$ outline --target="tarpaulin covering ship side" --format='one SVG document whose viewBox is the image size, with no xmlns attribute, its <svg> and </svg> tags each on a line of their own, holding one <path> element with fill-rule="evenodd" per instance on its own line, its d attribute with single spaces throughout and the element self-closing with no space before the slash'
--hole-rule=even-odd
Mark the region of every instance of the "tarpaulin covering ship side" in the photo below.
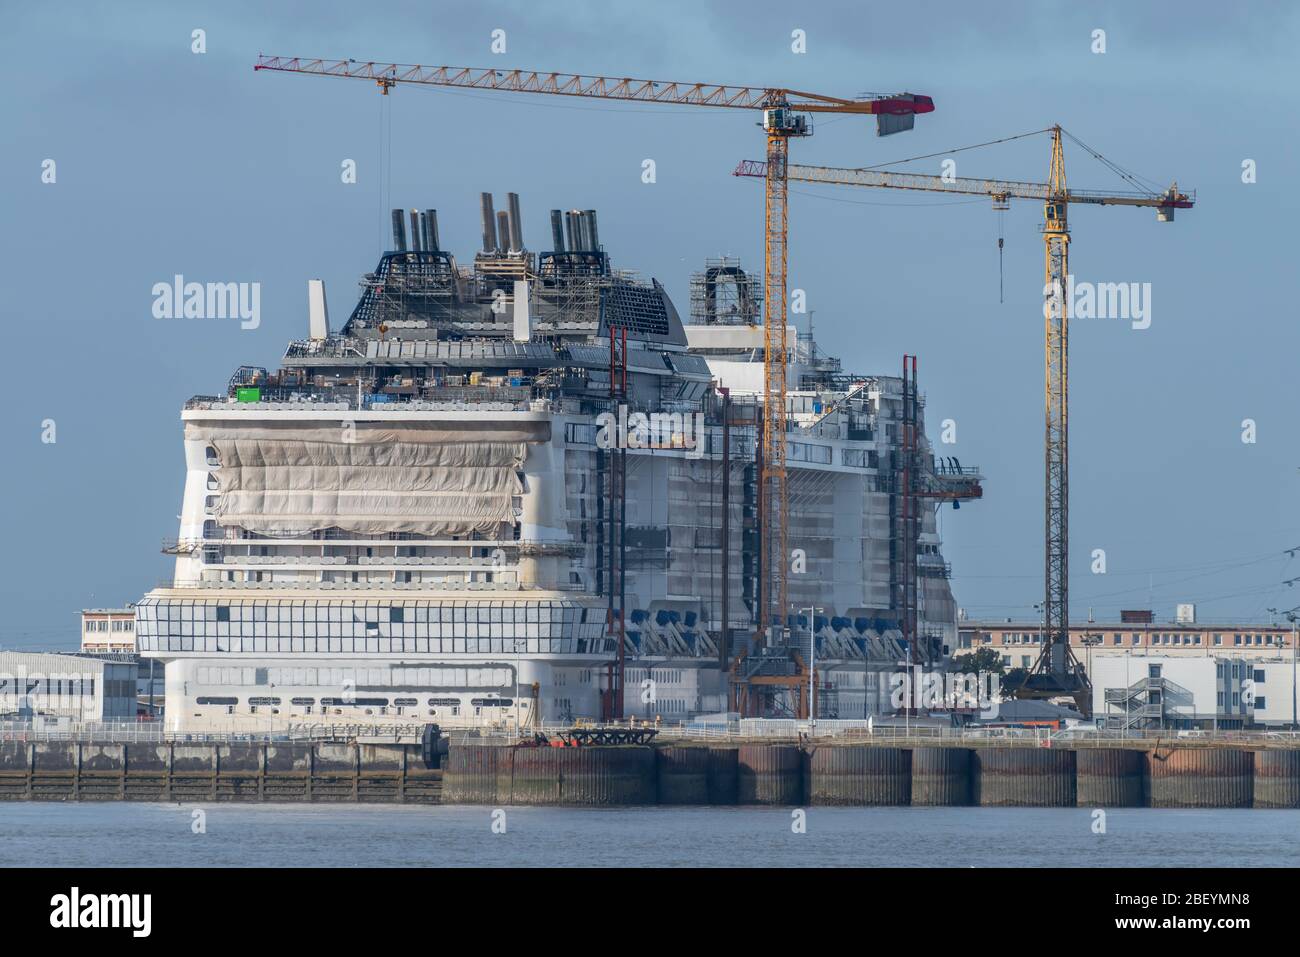
<svg viewBox="0 0 1300 957">
<path fill-rule="evenodd" d="M 215 470 L 219 493 L 214 515 L 219 525 L 239 527 L 260 534 L 285 536 L 332 528 L 369 535 L 401 531 L 434 537 L 496 532 L 500 524 L 515 521 L 511 498 L 523 492 L 518 473 L 525 459 L 527 442 L 549 441 L 549 422 L 423 422 L 415 423 L 367 423 L 306 427 L 298 423 L 259 423 L 246 426 L 192 422 L 186 424 L 186 438 L 203 441 L 215 450 L 221 466 Z"/>
</svg>

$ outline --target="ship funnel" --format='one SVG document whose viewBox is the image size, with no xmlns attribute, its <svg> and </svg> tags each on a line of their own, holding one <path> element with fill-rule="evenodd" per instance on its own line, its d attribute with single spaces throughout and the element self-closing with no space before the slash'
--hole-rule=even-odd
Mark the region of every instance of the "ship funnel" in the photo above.
<svg viewBox="0 0 1300 957">
<path fill-rule="evenodd" d="M 497 222 L 497 250 L 498 254 L 504 254 L 507 250 L 511 231 L 509 215 L 507 211 L 500 211 L 496 214 Z"/>
<path fill-rule="evenodd" d="M 580 244 L 579 248 L 583 251 L 588 251 L 591 249 L 590 240 L 590 225 L 585 211 L 575 210 L 574 212 L 578 230 Z"/>
<path fill-rule="evenodd" d="M 487 253 L 493 253 L 497 250 L 496 219 L 493 209 L 493 201 L 491 193 L 483 192 L 481 196 L 481 208 L 483 239 L 483 251 Z"/>
<path fill-rule="evenodd" d="M 434 209 L 427 209 L 424 215 L 424 223 L 425 233 L 424 244 L 426 251 L 436 252 L 440 250 L 437 222 L 437 211 Z"/>
<path fill-rule="evenodd" d="M 597 215 L 594 209 L 584 210 L 584 216 L 587 226 L 587 235 L 590 244 L 588 248 L 592 251 L 599 251 L 599 239 L 597 229 Z"/>
<path fill-rule="evenodd" d="M 398 252 L 403 252 L 407 251 L 403 210 L 399 209 L 392 209 L 392 216 L 394 249 Z"/>
<path fill-rule="evenodd" d="M 511 192 L 507 194 L 510 231 L 509 236 L 510 252 L 521 252 L 524 247 L 522 235 L 522 228 L 519 197 L 517 193 Z"/>
<path fill-rule="evenodd" d="M 410 218 L 411 236 L 411 247 L 412 251 L 418 252 L 422 250 L 422 245 L 421 230 L 418 210 L 412 209 L 409 214 Z"/>
<path fill-rule="evenodd" d="M 571 251 L 577 251 L 581 249 L 581 241 L 579 235 L 578 217 L 575 212 L 571 210 L 564 213 L 568 237 L 568 246 Z"/>
<path fill-rule="evenodd" d="M 552 235 L 552 246 L 554 252 L 561 253 L 566 251 L 565 243 L 562 212 L 558 209 L 552 209 L 550 212 Z"/>
</svg>

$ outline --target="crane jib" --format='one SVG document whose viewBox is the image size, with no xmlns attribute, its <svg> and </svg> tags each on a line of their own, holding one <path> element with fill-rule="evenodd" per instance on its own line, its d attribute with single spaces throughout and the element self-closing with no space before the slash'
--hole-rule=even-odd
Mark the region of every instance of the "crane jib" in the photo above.
<svg viewBox="0 0 1300 957">
<path fill-rule="evenodd" d="M 259 55 L 253 69 L 370 80 L 380 83 L 385 91 L 399 84 L 415 84 L 612 99 L 718 107 L 762 109 L 781 105 L 809 112 L 879 114 L 899 116 L 934 112 L 933 98 L 907 92 L 857 99 L 845 99 L 800 91 L 766 87 L 674 82 L 525 70 L 424 65 Z"/>
</svg>

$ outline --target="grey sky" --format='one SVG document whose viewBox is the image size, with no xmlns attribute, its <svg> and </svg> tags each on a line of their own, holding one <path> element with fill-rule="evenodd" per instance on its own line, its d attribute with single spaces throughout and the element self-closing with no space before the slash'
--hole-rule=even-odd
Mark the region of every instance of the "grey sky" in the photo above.
<svg viewBox="0 0 1300 957">
<path fill-rule="evenodd" d="M 1082 281 L 1152 283 L 1152 327 L 1138 332 L 1116 319 L 1074 322 L 1071 343 L 1072 615 L 1149 605 L 1168 616 L 1175 601 L 1198 601 L 1203 619 L 1254 618 L 1300 598 L 1279 582 L 1300 572 L 1281 552 L 1297 544 L 1296 310 L 1287 238 L 1296 219 L 1297 11 L 1289 5 L 1253 4 L 1238 11 L 1184 4 L 978 4 L 440 3 L 363 4 L 88 4 L 78 15 L 50 4 L 11 5 L 4 15 L 0 257 L 6 342 L 0 641 L 6 646 L 75 645 L 78 608 L 131 602 L 171 572 L 159 543 L 176 532 L 183 473 L 178 409 L 191 394 L 220 391 L 237 364 L 276 365 L 287 338 L 305 335 L 306 279 L 324 277 L 336 325 L 352 307 L 358 275 L 375 265 L 390 205 L 439 208 L 443 242 L 465 260 L 477 242 L 477 192 L 518 190 L 530 247 L 543 247 L 550 206 L 598 208 L 602 238 L 617 264 L 660 278 L 685 312 L 687 275 L 707 256 L 729 253 L 761 269 L 761 183 L 728 176 L 738 159 L 761 158 L 763 140 L 750 114 L 401 88 L 384 101 L 368 83 L 253 72 L 257 53 L 545 69 L 674 80 L 779 85 L 842 96 L 907 89 L 933 95 L 937 108 L 906 135 L 879 141 L 869 121 L 827 120 L 792 150 L 796 162 L 852 166 L 932 153 L 1060 123 L 1109 158 L 1151 179 L 1197 189 L 1198 207 L 1164 226 L 1146 209 L 1074 209 L 1071 271 Z M 1042 208 L 1023 202 L 1005 215 L 1005 304 L 997 303 L 997 216 L 986 203 L 797 186 L 791 198 L 790 286 L 806 289 L 821 344 L 855 372 L 896 374 L 902 352 L 918 353 L 932 439 L 944 418 L 956 419 L 959 443 L 941 450 L 986 471 L 986 499 L 942 516 L 957 601 L 973 615 L 1030 617 L 1042 590 Z M 150 287 L 179 273 L 196 280 L 261 282 L 262 326 L 152 319 Z M 958 175 L 1045 179 L 1048 141 L 1041 137 L 956 155 Z M 1066 148 L 1070 185 L 1124 189 L 1126 184 L 1076 147 Z M 391 109 L 391 188 L 380 195 L 380 120 Z M 359 184 L 340 184 L 340 163 L 357 160 Z M 1089 573 L 1092 549 L 1106 549 L 1107 575 Z M 489 52 L 492 29 L 506 30 L 507 54 Z M 207 30 L 207 54 L 190 53 L 194 28 Z M 57 161 L 57 184 L 40 183 L 43 159 Z M 41 444 L 42 420 L 57 421 L 57 444 Z M 1241 183 L 1242 160 L 1258 162 L 1258 183 Z M 657 183 L 640 182 L 642 159 L 657 161 Z M 793 29 L 807 31 L 807 54 L 790 52 Z M 1092 30 L 1105 29 L 1107 53 L 1090 53 Z M 1242 419 L 1257 421 L 1258 442 L 1241 442 Z M 913 168 L 937 174 L 938 157 Z"/>
</svg>

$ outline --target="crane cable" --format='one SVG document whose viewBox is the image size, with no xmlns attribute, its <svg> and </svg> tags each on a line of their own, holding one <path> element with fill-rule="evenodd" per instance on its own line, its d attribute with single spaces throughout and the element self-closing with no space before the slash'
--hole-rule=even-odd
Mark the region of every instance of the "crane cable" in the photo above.
<svg viewBox="0 0 1300 957">
<path fill-rule="evenodd" d="M 998 237 L 997 241 L 999 265 L 999 302 L 1004 304 L 1004 276 L 1003 261 L 1004 239 L 1004 219 L 1005 211 L 1001 209 L 997 209 L 997 217 Z"/>
<path fill-rule="evenodd" d="M 898 160 L 872 166 L 856 168 L 855 171 L 869 171 L 940 156 L 946 156 L 951 154 L 998 144 L 1051 132 L 1051 128 L 1018 134 L 986 142 Z"/>
<path fill-rule="evenodd" d="M 1063 128 L 1062 133 L 1122 179 L 1142 192 L 1154 196 L 1158 195 L 1163 191 L 1154 181 L 1126 169 L 1095 150 Z"/>
<path fill-rule="evenodd" d="M 1062 127 L 1062 133 L 1072 141 L 1130 185 L 1149 195 L 1159 195 L 1163 190 L 1155 181 L 1122 167 L 1085 143 Z M 888 162 L 872 166 L 855 168 L 855 171 L 868 171 L 884 169 L 888 167 L 990 146 L 1051 132 L 1053 128 L 1049 128 L 1018 134 L 980 143 Z"/>
</svg>

